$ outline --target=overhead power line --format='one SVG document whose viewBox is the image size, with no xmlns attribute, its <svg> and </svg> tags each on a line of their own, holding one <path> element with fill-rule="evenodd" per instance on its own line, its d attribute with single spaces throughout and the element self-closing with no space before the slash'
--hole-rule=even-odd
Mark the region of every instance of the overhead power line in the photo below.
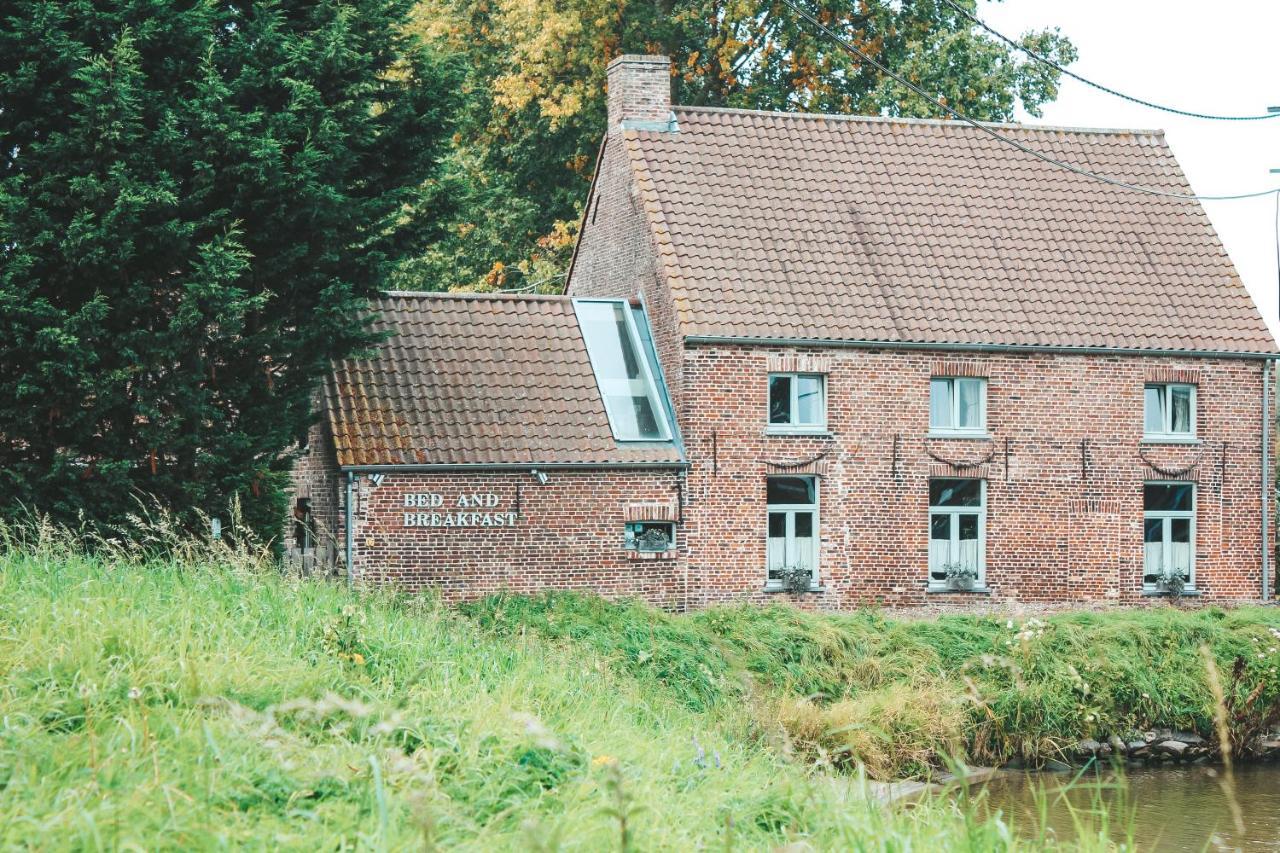
<svg viewBox="0 0 1280 853">
<path fill-rule="evenodd" d="M 1119 188 L 1155 196 L 1190 201 L 1218 201 L 1250 199 L 1280 193 L 1280 188 L 1233 194 L 1203 195 L 1176 192 L 1138 185 L 1092 171 L 1057 159 L 998 132 L 991 126 L 970 118 L 899 74 L 831 30 L 810 13 L 789 0 L 781 0 L 785 5 L 846 51 L 866 62 L 910 91 L 933 104 L 954 118 L 971 126 L 998 141 L 1037 159 L 1073 173 Z"/>
<path fill-rule="evenodd" d="M 982 29 L 1001 41 L 1062 74 L 1100 91 L 1142 106 L 1190 118 L 1225 121 L 1254 121 L 1276 118 L 1279 113 L 1272 113 L 1242 116 L 1238 115 L 1218 115 L 1185 110 L 1160 104 L 1127 94 L 1079 75 L 1042 54 L 1001 33 L 990 26 L 953 0 L 942 0 L 942 2 Z"/>
</svg>

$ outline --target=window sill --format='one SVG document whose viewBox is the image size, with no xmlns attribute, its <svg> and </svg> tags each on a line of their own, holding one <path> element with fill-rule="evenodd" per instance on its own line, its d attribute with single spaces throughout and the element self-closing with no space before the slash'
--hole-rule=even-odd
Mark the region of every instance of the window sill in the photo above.
<svg viewBox="0 0 1280 853">
<path fill-rule="evenodd" d="M 984 586 L 977 586 L 967 589 L 954 589 L 949 587 L 929 585 L 926 590 L 927 594 L 985 595 L 993 594 L 991 588 Z"/>
<path fill-rule="evenodd" d="M 824 586 L 812 586 L 803 592 L 795 593 L 791 593 L 783 587 L 779 585 L 772 585 L 768 584 L 763 588 L 763 592 L 767 594 L 795 594 L 800 595 L 818 593 L 825 593 L 829 590 Z"/>
<path fill-rule="evenodd" d="M 944 439 L 948 440 L 957 439 L 965 439 L 979 441 L 989 441 L 993 440 L 993 436 L 985 432 L 931 431 L 925 435 L 927 439 Z"/>
<path fill-rule="evenodd" d="M 824 426 L 820 427 L 786 426 L 779 425 L 775 426 L 767 426 L 764 431 L 764 435 L 775 436 L 797 436 L 820 437 L 832 437 L 832 432 Z"/>
<path fill-rule="evenodd" d="M 1194 598 L 1199 597 L 1203 594 L 1200 590 L 1192 589 L 1185 589 L 1180 593 L 1176 594 L 1166 591 L 1150 588 L 1144 588 L 1141 595 L 1145 598 Z"/>
<path fill-rule="evenodd" d="M 1144 435 L 1140 443 L 1149 445 L 1162 444 L 1197 445 L 1203 443 L 1199 438 L 1195 437 L 1164 436 Z"/>
</svg>

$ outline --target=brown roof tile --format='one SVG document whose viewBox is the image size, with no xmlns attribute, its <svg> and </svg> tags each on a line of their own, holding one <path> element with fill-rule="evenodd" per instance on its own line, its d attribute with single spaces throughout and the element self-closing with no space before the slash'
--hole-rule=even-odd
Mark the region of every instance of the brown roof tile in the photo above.
<svg viewBox="0 0 1280 853">
<path fill-rule="evenodd" d="M 1222 351 L 1273 353 L 1277 348 L 1199 204 L 1122 190 L 1054 167 L 959 123 L 677 107 L 678 133 L 626 131 L 625 138 L 639 192 L 685 335 Z M 1160 132 L 1068 130 L 1005 126 L 999 131 L 1060 159 L 1138 184 L 1184 193 L 1191 190 Z"/>
<path fill-rule="evenodd" d="M 331 426 L 340 466 L 392 465 L 673 463 L 682 459 L 672 443 L 620 444 L 614 440 L 570 298 L 526 295 L 388 294 L 373 306 L 378 315 L 373 331 L 392 333 L 372 359 L 348 359 L 337 366 L 328 390 Z"/>
</svg>

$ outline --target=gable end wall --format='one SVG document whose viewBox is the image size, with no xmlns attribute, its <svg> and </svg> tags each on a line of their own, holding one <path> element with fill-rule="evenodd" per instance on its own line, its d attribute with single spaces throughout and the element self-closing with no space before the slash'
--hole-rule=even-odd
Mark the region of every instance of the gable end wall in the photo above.
<svg viewBox="0 0 1280 853">
<path fill-rule="evenodd" d="M 678 332 L 674 304 L 655 251 L 651 228 L 644 211 L 642 196 L 633 176 L 624 138 L 616 134 L 609 137 L 589 202 L 567 292 L 572 297 L 639 298 L 643 300 L 653 334 L 655 346 L 678 420 L 682 417 L 682 398 L 683 342 Z"/>
</svg>

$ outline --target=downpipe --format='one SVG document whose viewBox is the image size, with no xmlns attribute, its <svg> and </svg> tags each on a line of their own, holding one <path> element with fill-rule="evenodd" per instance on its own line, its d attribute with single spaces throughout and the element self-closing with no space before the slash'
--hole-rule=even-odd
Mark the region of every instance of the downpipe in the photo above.
<svg viewBox="0 0 1280 853">
<path fill-rule="evenodd" d="M 354 547 L 353 524 L 354 517 L 353 506 L 354 483 L 355 473 L 348 470 L 346 479 L 345 510 L 345 557 L 347 581 L 349 587 L 354 585 L 353 551 Z"/>
<path fill-rule="evenodd" d="M 1265 603 L 1271 599 L 1271 582 L 1270 573 L 1271 555 L 1269 546 L 1271 493 L 1270 446 L 1271 413 L 1270 408 L 1270 376 L 1272 361 L 1266 358 L 1262 365 L 1262 423 L 1261 474 L 1262 492 L 1261 496 L 1262 514 L 1261 524 L 1262 534 L 1261 554 L 1262 580 L 1261 600 Z"/>
</svg>

